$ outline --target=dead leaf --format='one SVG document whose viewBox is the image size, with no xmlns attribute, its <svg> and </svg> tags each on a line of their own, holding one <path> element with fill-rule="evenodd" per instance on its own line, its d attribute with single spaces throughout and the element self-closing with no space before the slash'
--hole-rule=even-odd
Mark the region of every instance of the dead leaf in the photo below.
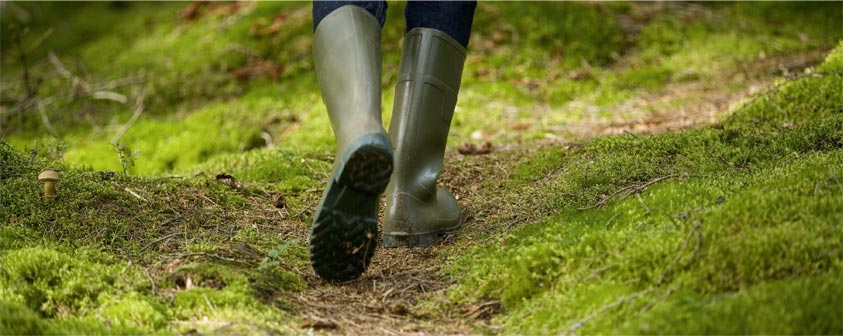
<svg viewBox="0 0 843 336">
<path fill-rule="evenodd" d="M 285 199 L 283 195 L 279 195 L 273 203 L 273 205 L 275 208 L 282 209 L 286 207 L 286 203 Z"/>
<path fill-rule="evenodd" d="M 334 329 L 338 328 L 338 324 L 334 321 L 326 320 L 308 319 L 303 322 L 300 326 L 301 328 L 324 329 Z"/>
<path fill-rule="evenodd" d="M 236 178 L 228 174 L 224 173 L 216 175 L 215 180 L 217 182 L 228 186 L 232 188 L 233 189 L 239 189 L 243 186 L 242 185 Z"/>
<path fill-rule="evenodd" d="M 487 319 L 501 310 L 501 301 L 489 301 L 487 302 L 481 303 L 468 310 L 467 312 L 463 314 L 463 317 L 475 319 Z"/>
<path fill-rule="evenodd" d="M 487 67 L 480 67 L 476 69 L 475 68 L 474 75 L 476 77 L 481 77 L 486 75 L 490 73 L 490 69 Z"/>
<path fill-rule="evenodd" d="M 235 13 L 242 7 L 242 2 L 236 1 L 231 3 L 227 4 L 216 2 L 212 3 L 209 9 L 209 13 L 218 16 L 227 16 L 231 15 Z"/>
<path fill-rule="evenodd" d="M 234 14 L 243 6 L 241 2 L 236 2 L 225 4 L 217 2 L 211 2 L 204 0 L 199 0 L 190 3 L 180 14 L 180 18 L 184 21 L 194 21 L 201 17 L 203 11 L 215 16 L 228 16 Z"/>
<path fill-rule="evenodd" d="M 410 311 L 406 302 L 400 300 L 390 304 L 388 308 L 390 313 L 398 315 L 407 315 Z"/>
<path fill-rule="evenodd" d="M 513 125 L 512 128 L 514 130 L 523 131 L 521 130 L 526 130 L 532 127 L 532 124 L 530 123 L 520 123 Z"/>
<path fill-rule="evenodd" d="M 287 20 L 288 14 L 281 14 L 274 18 L 271 24 L 267 25 L 265 20 L 259 21 L 252 25 L 250 31 L 253 35 L 261 37 L 277 33 L 283 26 Z"/>
<path fill-rule="evenodd" d="M 800 41 L 803 42 L 809 42 L 811 39 L 809 35 L 804 33 L 798 33 L 797 35 Z"/>
<path fill-rule="evenodd" d="M 591 73 L 589 71 L 585 70 L 577 70 L 569 72 L 568 77 L 571 80 L 573 80 L 577 81 L 587 79 L 592 77 Z"/>
<path fill-rule="evenodd" d="M 258 60 L 238 69 L 234 70 L 232 73 L 237 79 L 242 80 L 249 80 L 249 79 L 261 76 L 266 76 L 272 80 L 277 80 L 284 71 L 284 65 L 267 60 Z"/>
<path fill-rule="evenodd" d="M 564 58 L 564 53 L 561 48 L 557 47 L 553 50 L 552 54 L 552 58 L 560 60 Z"/>
<path fill-rule="evenodd" d="M 492 152 L 492 145 L 489 141 L 481 143 L 480 145 L 471 144 L 467 144 L 459 148 L 458 151 L 460 154 L 467 155 L 476 155 L 487 154 Z"/>
<path fill-rule="evenodd" d="M 196 19 L 200 16 L 200 9 L 208 4 L 208 1 L 201 0 L 195 1 L 190 3 L 180 14 L 180 18 L 184 21 L 192 21 Z"/>
</svg>

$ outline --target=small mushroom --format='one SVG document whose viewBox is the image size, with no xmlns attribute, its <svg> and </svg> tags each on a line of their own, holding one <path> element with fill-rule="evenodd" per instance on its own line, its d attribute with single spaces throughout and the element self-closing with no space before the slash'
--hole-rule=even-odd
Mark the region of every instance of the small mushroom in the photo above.
<svg viewBox="0 0 843 336">
<path fill-rule="evenodd" d="M 60 178 L 59 173 L 54 170 L 47 170 L 38 175 L 38 180 L 44 183 L 44 199 L 47 201 L 51 201 L 57 198 L 57 189 L 56 185 Z"/>
</svg>

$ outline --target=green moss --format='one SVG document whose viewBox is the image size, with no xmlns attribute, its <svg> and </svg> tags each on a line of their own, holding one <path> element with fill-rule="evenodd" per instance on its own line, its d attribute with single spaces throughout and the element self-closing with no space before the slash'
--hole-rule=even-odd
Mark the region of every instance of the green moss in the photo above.
<svg viewBox="0 0 843 336">
<path fill-rule="evenodd" d="M 843 311 L 840 293 L 843 289 L 843 283 L 837 275 L 831 275 L 770 282 L 746 288 L 740 291 L 711 297 L 704 297 L 689 291 L 677 293 L 664 303 L 656 306 L 638 319 L 628 322 L 618 331 L 622 333 L 647 334 L 709 334 L 713 333 L 726 334 L 838 334 L 843 332 L 843 326 L 839 318 Z"/>
<path fill-rule="evenodd" d="M 102 303 L 98 309 L 100 316 L 108 321 L 108 325 L 129 328 L 135 327 L 147 330 L 157 330 L 166 327 L 168 310 L 160 303 L 143 296 L 135 292 L 119 297 L 110 297 L 100 298 Z"/>
<path fill-rule="evenodd" d="M 465 266 L 474 271 L 466 277 L 467 288 L 482 288 L 477 295 L 499 297 L 511 316 L 528 316 L 505 321 L 512 331 L 520 333 L 553 333 L 572 327 L 589 312 L 597 310 L 620 297 L 646 291 L 647 295 L 591 319 L 582 331 L 588 333 L 611 329 L 634 318 L 636 312 L 672 287 L 692 290 L 704 296 L 733 291 L 769 281 L 809 275 L 839 273 L 843 264 L 838 251 L 843 243 L 835 233 L 836 223 L 843 221 L 843 209 L 832 181 L 836 167 L 843 165 L 843 153 L 838 149 L 825 154 L 809 154 L 781 168 L 770 167 L 749 175 L 740 173 L 719 177 L 691 177 L 687 181 L 664 182 L 645 191 L 640 201 L 632 197 L 603 209 L 580 211 L 569 208 L 558 215 L 522 229 L 506 239 L 506 249 L 502 250 L 496 244 L 465 255 L 467 263 L 457 267 L 457 273 Z"/>
<path fill-rule="evenodd" d="M 219 329 L 219 322 L 226 321 L 225 333 L 232 332 L 238 333 L 242 332 L 253 333 L 259 331 L 283 329 L 287 320 L 286 315 L 278 310 L 263 304 L 254 297 L 246 288 L 235 285 L 229 285 L 222 289 L 200 287 L 184 290 L 177 293 L 173 301 L 173 310 L 175 315 L 186 323 L 183 328 L 195 328 L 201 332 L 206 332 Z M 209 321 L 218 323 L 208 323 Z"/>
<path fill-rule="evenodd" d="M 114 288 L 121 290 L 132 290 L 135 286 L 127 285 L 141 280 L 135 270 L 124 270 L 119 266 L 111 266 L 84 258 L 86 252 L 80 251 L 76 259 L 55 250 L 37 247 L 7 251 L 0 256 L 4 265 L 2 270 L 3 294 L 5 299 L 28 304 L 30 308 L 37 311 L 44 316 L 53 317 L 67 316 L 88 310 L 95 305 L 100 295 Z"/>
<path fill-rule="evenodd" d="M 46 325 L 40 318 L 37 313 L 25 305 L 17 303 L 13 303 L 0 299 L 0 334 L 9 335 L 29 335 L 44 334 L 47 329 Z"/>
<path fill-rule="evenodd" d="M 0 314 L 3 334 L 76 334 L 80 333 L 117 334 L 148 332 L 166 327 L 167 308 L 155 298 L 148 296 L 148 283 L 136 268 L 117 261 L 107 255 L 79 248 L 71 255 L 57 249 L 40 246 L 27 248 L 3 250 L 0 254 L 0 305 L 5 313 Z"/>
</svg>

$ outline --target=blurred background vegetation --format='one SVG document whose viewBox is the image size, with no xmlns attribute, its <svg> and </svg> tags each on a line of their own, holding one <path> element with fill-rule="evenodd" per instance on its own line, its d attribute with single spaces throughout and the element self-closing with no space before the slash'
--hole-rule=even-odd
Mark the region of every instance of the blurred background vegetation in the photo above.
<svg viewBox="0 0 843 336">
<path fill-rule="evenodd" d="M 129 174 L 158 175 L 193 172 L 237 160 L 229 154 L 256 152 L 248 157 L 258 161 L 268 147 L 276 151 L 331 153 L 333 140 L 319 96 L 311 61 L 312 25 L 308 2 L 163 3 L 125 2 L 77 3 L 3 3 L 2 23 L 2 95 L 0 99 L 0 135 L 19 150 L 31 149 L 37 142 L 71 165 L 98 170 L 122 170 L 120 157 L 133 159 Z M 611 126 L 633 121 L 655 123 L 680 118 L 665 109 L 707 99 L 704 91 L 742 91 L 770 74 L 797 73 L 820 58 L 842 36 L 835 3 L 775 3 L 656 4 L 604 3 L 481 3 L 478 8 L 451 145 L 488 141 L 501 145 L 542 140 L 562 141 L 592 135 Z M 383 33 L 384 115 L 389 120 L 403 29 L 402 2 L 391 3 Z M 670 84 L 693 83 L 697 92 L 635 105 Z M 266 177 L 274 172 L 264 171 L 247 177 Z"/>
</svg>

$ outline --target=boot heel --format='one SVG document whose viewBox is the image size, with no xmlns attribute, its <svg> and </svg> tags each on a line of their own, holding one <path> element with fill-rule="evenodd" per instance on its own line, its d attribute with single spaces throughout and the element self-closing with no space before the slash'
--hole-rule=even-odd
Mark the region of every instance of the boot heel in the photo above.
<svg viewBox="0 0 843 336">
<path fill-rule="evenodd" d="M 340 184 L 349 186 L 358 190 L 377 195 L 383 193 L 390 179 L 393 168 L 393 160 L 391 147 L 386 137 L 380 134 L 370 134 L 362 137 L 349 146 L 349 156 L 345 158 L 339 179 Z"/>
<path fill-rule="evenodd" d="M 407 247 L 411 248 L 414 247 L 427 247 L 431 246 L 440 240 L 441 237 L 458 229 L 461 226 L 462 222 L 460 219 L 460 224 L 452 228 L 441 229 L 433 232 L 421 234 L 413 234 L 403 235 L 389 234 L 385 233 L 382 235 L 382 239 L 384 248 Z"/>
<path fill-rule="evenodd" d="M 382 237 L 384 248 L 407 247 L 427 247 L 432 245 L 438 241 L 441 236 L 445 234 L 445 232 L 440 233 L 435 233 L 412 235 L 392 235 L 384 234 Z"/>
</svg>

